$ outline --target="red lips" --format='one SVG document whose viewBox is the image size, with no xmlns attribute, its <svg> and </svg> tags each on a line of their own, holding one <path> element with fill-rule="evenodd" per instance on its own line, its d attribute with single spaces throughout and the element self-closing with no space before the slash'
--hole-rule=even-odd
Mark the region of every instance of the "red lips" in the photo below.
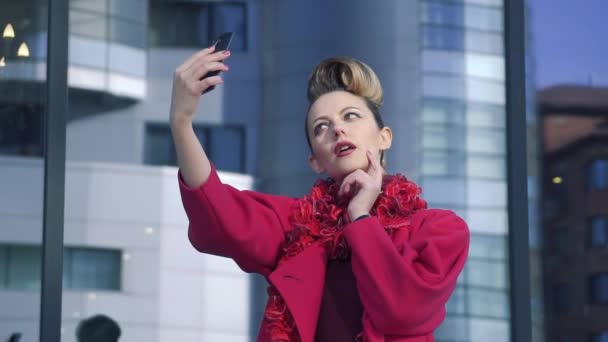
<svg viewBox="0 0 608 342">
<path fill-rule="evenodd" d="M 339 156 L 342 156 L 350 154 L 356 147 L 354 144 L 348 141 L 340 141 L 335 145 L 334 149 L 334 153 Z"/>
</svg>

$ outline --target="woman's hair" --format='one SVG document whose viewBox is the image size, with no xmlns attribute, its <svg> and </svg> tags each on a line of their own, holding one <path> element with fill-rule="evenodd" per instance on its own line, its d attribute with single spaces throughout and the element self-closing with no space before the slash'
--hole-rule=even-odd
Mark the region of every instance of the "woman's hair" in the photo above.
<svg viewBox="0 0 608 342">
<path fill-rule="evenodd" d="M 333 57 L 321 61 L 315 68 L 309 77 L 307 93 L 309 104 L 308 112 L 316 100 L 323 95 L 335 91 L 345 91 L 358 96 L 362 98 L 373 115 L 379 129 L 385 126 L 380 113 L 380 108 L 383 102 L 383 92 L 380 81 L 374 72 L 369 66 L 362 62 L 353 58 L 347 57 Z M 308 113 L 305 122 L 305 133 L 309 147 L 312 153 L 312 147 L 309 135 L 308 122 Z M 381 161 L 384 165 L 384 151 L 381 152 Z"/>
</svg>

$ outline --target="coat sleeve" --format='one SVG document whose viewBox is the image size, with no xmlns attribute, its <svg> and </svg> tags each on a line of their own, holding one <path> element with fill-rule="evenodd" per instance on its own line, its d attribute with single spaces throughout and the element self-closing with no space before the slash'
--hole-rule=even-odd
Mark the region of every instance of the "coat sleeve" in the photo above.
<svg viewBox="0 0 608 342">
<path fill-rule="evenodd" d="M 178 178 L 182 202 L 189 221 L 188 236 L 192 245 L 200 252 L 231 258 L 246 272 L 253 272 L 267 275 L 274 269 L 280 247 L 284 239 L 284 233 L 288 227 L 288 216 L 290 208 L 294 200 L 287 197 L 277 196 L 251 191 L 241 191 L 221 182 L 214 166 L 207 181 L 197 188 L 190 188 L 184 182 L 180 172 Z"/>
<path fill-rule="evenodd" d="M 362 303 L 366 312 L 366 316 L 377 331 L 383 335 L 404 335 L 408 336 L 425 335 L 433 332 L 445 318 L 445 304 L 455 288 L 457 279 L 464 265 L 468 253 L 469 233 L 466 223 L 451 211 L 432 209 L 426 209 L 418 212 L 412 216 L 409 237 L 400 241 L 392 241 L 375 216 L 354 222 L 345 227 L 344 233 L 352 252 L 352 265 Z"/>
</svg>

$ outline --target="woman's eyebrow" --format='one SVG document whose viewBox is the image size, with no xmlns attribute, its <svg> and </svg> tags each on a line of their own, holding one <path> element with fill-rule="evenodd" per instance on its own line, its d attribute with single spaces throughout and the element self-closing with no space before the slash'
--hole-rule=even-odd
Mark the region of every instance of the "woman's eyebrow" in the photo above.
<svg viewBox="0 0 608 342">
<path fill-rule="evenodd" d="M 339 112 L 340 114 L 345 112 L 346 111 L 351 109 L 355 109 L 360 110 L 358 107 L 354 106 L 348 106 L 346 107 L 345 107 Z M 329 119 L 329 117 L 325 115 L 323 115 L 314 119 L 312 123 L 313 124 L 317 121 L 323 119 Z"/>
<path fill-rule="evenodd" d="M 350 109 L 354 109 L 361 110 L 358 107 L 354 106 L 348 106 L 344 108 L 339 112 L 342 113 Z"/>
<path fill-rule="evenodd" d="M 313 120 L 312 124 L 313 124 L 318 121 L 322 119 L 330 119 L 327 116 L 323 115 L 319 117 L 317 117 L 317 118 Z"/>
</svg>

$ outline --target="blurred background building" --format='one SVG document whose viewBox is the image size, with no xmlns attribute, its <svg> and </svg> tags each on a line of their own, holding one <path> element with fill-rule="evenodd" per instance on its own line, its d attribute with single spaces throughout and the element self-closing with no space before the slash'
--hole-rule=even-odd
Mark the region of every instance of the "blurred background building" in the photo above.
<svg viewBox="0 0 608 342">
<path fill-rule="evenodd" d="M 114 318 L 122 327 L 124 340 L 169 341 L 248 341 L 254 339 L 265 301 L 265 280 L 242 273 L 230 260 L 197 254 L 186 239 L 187 222 L 178 196 L 176 158 L 167 119 L 174 68 L 224 30 L 235 32 L 226 83 L 202 98 L 194 128 L 223 180 L 239 188 L 298 196 L 307 192 L 316 177 L 305 162 L 309 153 L 302 127 L 307 106 L 305 92 L 307 75 L 322 58 L 347 54 L 365 61 L 378 73 L 386 92 L 382 114 L 396 137 L 388 156 L 390 172 L 402 172 L 420 184 L 431 206 L 453 209 L 469 223 L 472 233 L 469 261 L 447 306 L 448 316 L 436 335 L 437 341 L 510 341 L 508 250 L 506 112 L 503 2 L 499 0 L 393 0 L 373 1 L 217 0 L 211 1 L 161 0 L 70 0 L 68 84 L 69 88 L 66 163 L 64 282 L 62 340 L 74 341 L 74 327 L 83 318 L 102 312 Z M 40 289 L 40 253 L 43 199 L 43 119 L 46 114 L 47 25 L 48 1 L 24 0 L 0 3 L 0 173 L 0 338 L 22 331 L 25 341 L 38 340 Z M 544 341 L 544 313 L 544 299 L 553 302 L 543 291 L 543 275 L 554 279 L 549 267 L 540 267 L 545 239 L 538 226 L 539 174 L 546 189 L 546 170 L 537 166 L 539 151 L 534 95 L 534 60 L 529 53 L 527 131 L 520 133 L 528 138 L 529 194 L 533 328 L 535 341 Z M 606 287 L 606 278 L 598 267 L 584 286 Z M 600 235 L 608 229 L 601 218 L 591 224 Z M 600 181 L 606 167 L 601 161 L 596 165 Z M 601 307 L 588 307 L 585 312 L 600 312 Z M 594 327 L 593 336 L 602 336 L 600 327 Z"/>
<path fill-rule="evenodd" d="M 555 86 L 541 90 L 538 97 L 542 125 L 544 169 L 543 182 L 544 205 L 543 230 L 547 240 L 544 262 L 546 287 L 548 337 L 553 341 L 604 341 L 608 340 L 608 252 L 608 88 L 585 86 Z"/>
<path fill-rule="evenodd" d="M 203 97 L 195 127 L 213 162 L 241 187 L 297 196 L 307 191 L 315 179 L 306 162 L 308 152 L 302 128 L 306 107 L 305 89 L 308 72 L 324 57 L 349 54 L 366 62 L 380 75 L 385 91 L 384 116 L 396 135 L 388 157 L 391 172 L 400 171 L 420 183 L 431 206 L 453 209 L 469 222 L 473 234 L 470 259 L 448 307 L 448 317 L 436 336 L 441 341 L 509 340 L 509 311 L 506 242 L 507 231 L 505 155 L 505 85 L 502 1 L 494 0 L 457 2 L 429 1 L 210 1 L 115 0 L 102 2 L 71 0 L 70 5 L 69 73 L 70 107 L 67 141 L 64 328 L 66 341 L 71 341 L 74 326 L 82 318 L 101 311 L 119 320 L 127 339 L 158 341 L 180 340 L 193 341 L 212 336 L 213 340 L 244 341 L 255 334 L 265 300 L 265 280 L 251 277 L 251 291 L 245 277 L 228 262 L 195 254 L 188 244 L 175 179 L 175 158 L 167 119 L 173 71 L 181 62 L 224 30 L 236 32 L 225 85 Z M 29 88 L 41 89 L 46 43 L 43 22 L 35 22 L 43 13 L 44 2 L 32 1 L 2 6 L 2 25 L 12 24 L 18 37 L 30 45 L 30 58 L 8 57 L 2 75 L 4 105 L 0 148 L 4 153 L 2 173 L 7 204 L 2 215 L 4 266 L 9 270 L 4 291 L 7 304 L 2 310 L 2 337 L 14 329 L 35 335 L 39 277 L 38 255 L 41 184 L 24 179 L 41 179 L 40 147 L 41 97 L 26 99 Z M 28 194 L 20 203 L 11 202 L 14 193 Z M 30 304 L 15 314 L 15 300 Z M 20 132 L 15 117 L 27 120 Z M 26 9 L 39 8 L 37 16 Z"/>
</svg>

